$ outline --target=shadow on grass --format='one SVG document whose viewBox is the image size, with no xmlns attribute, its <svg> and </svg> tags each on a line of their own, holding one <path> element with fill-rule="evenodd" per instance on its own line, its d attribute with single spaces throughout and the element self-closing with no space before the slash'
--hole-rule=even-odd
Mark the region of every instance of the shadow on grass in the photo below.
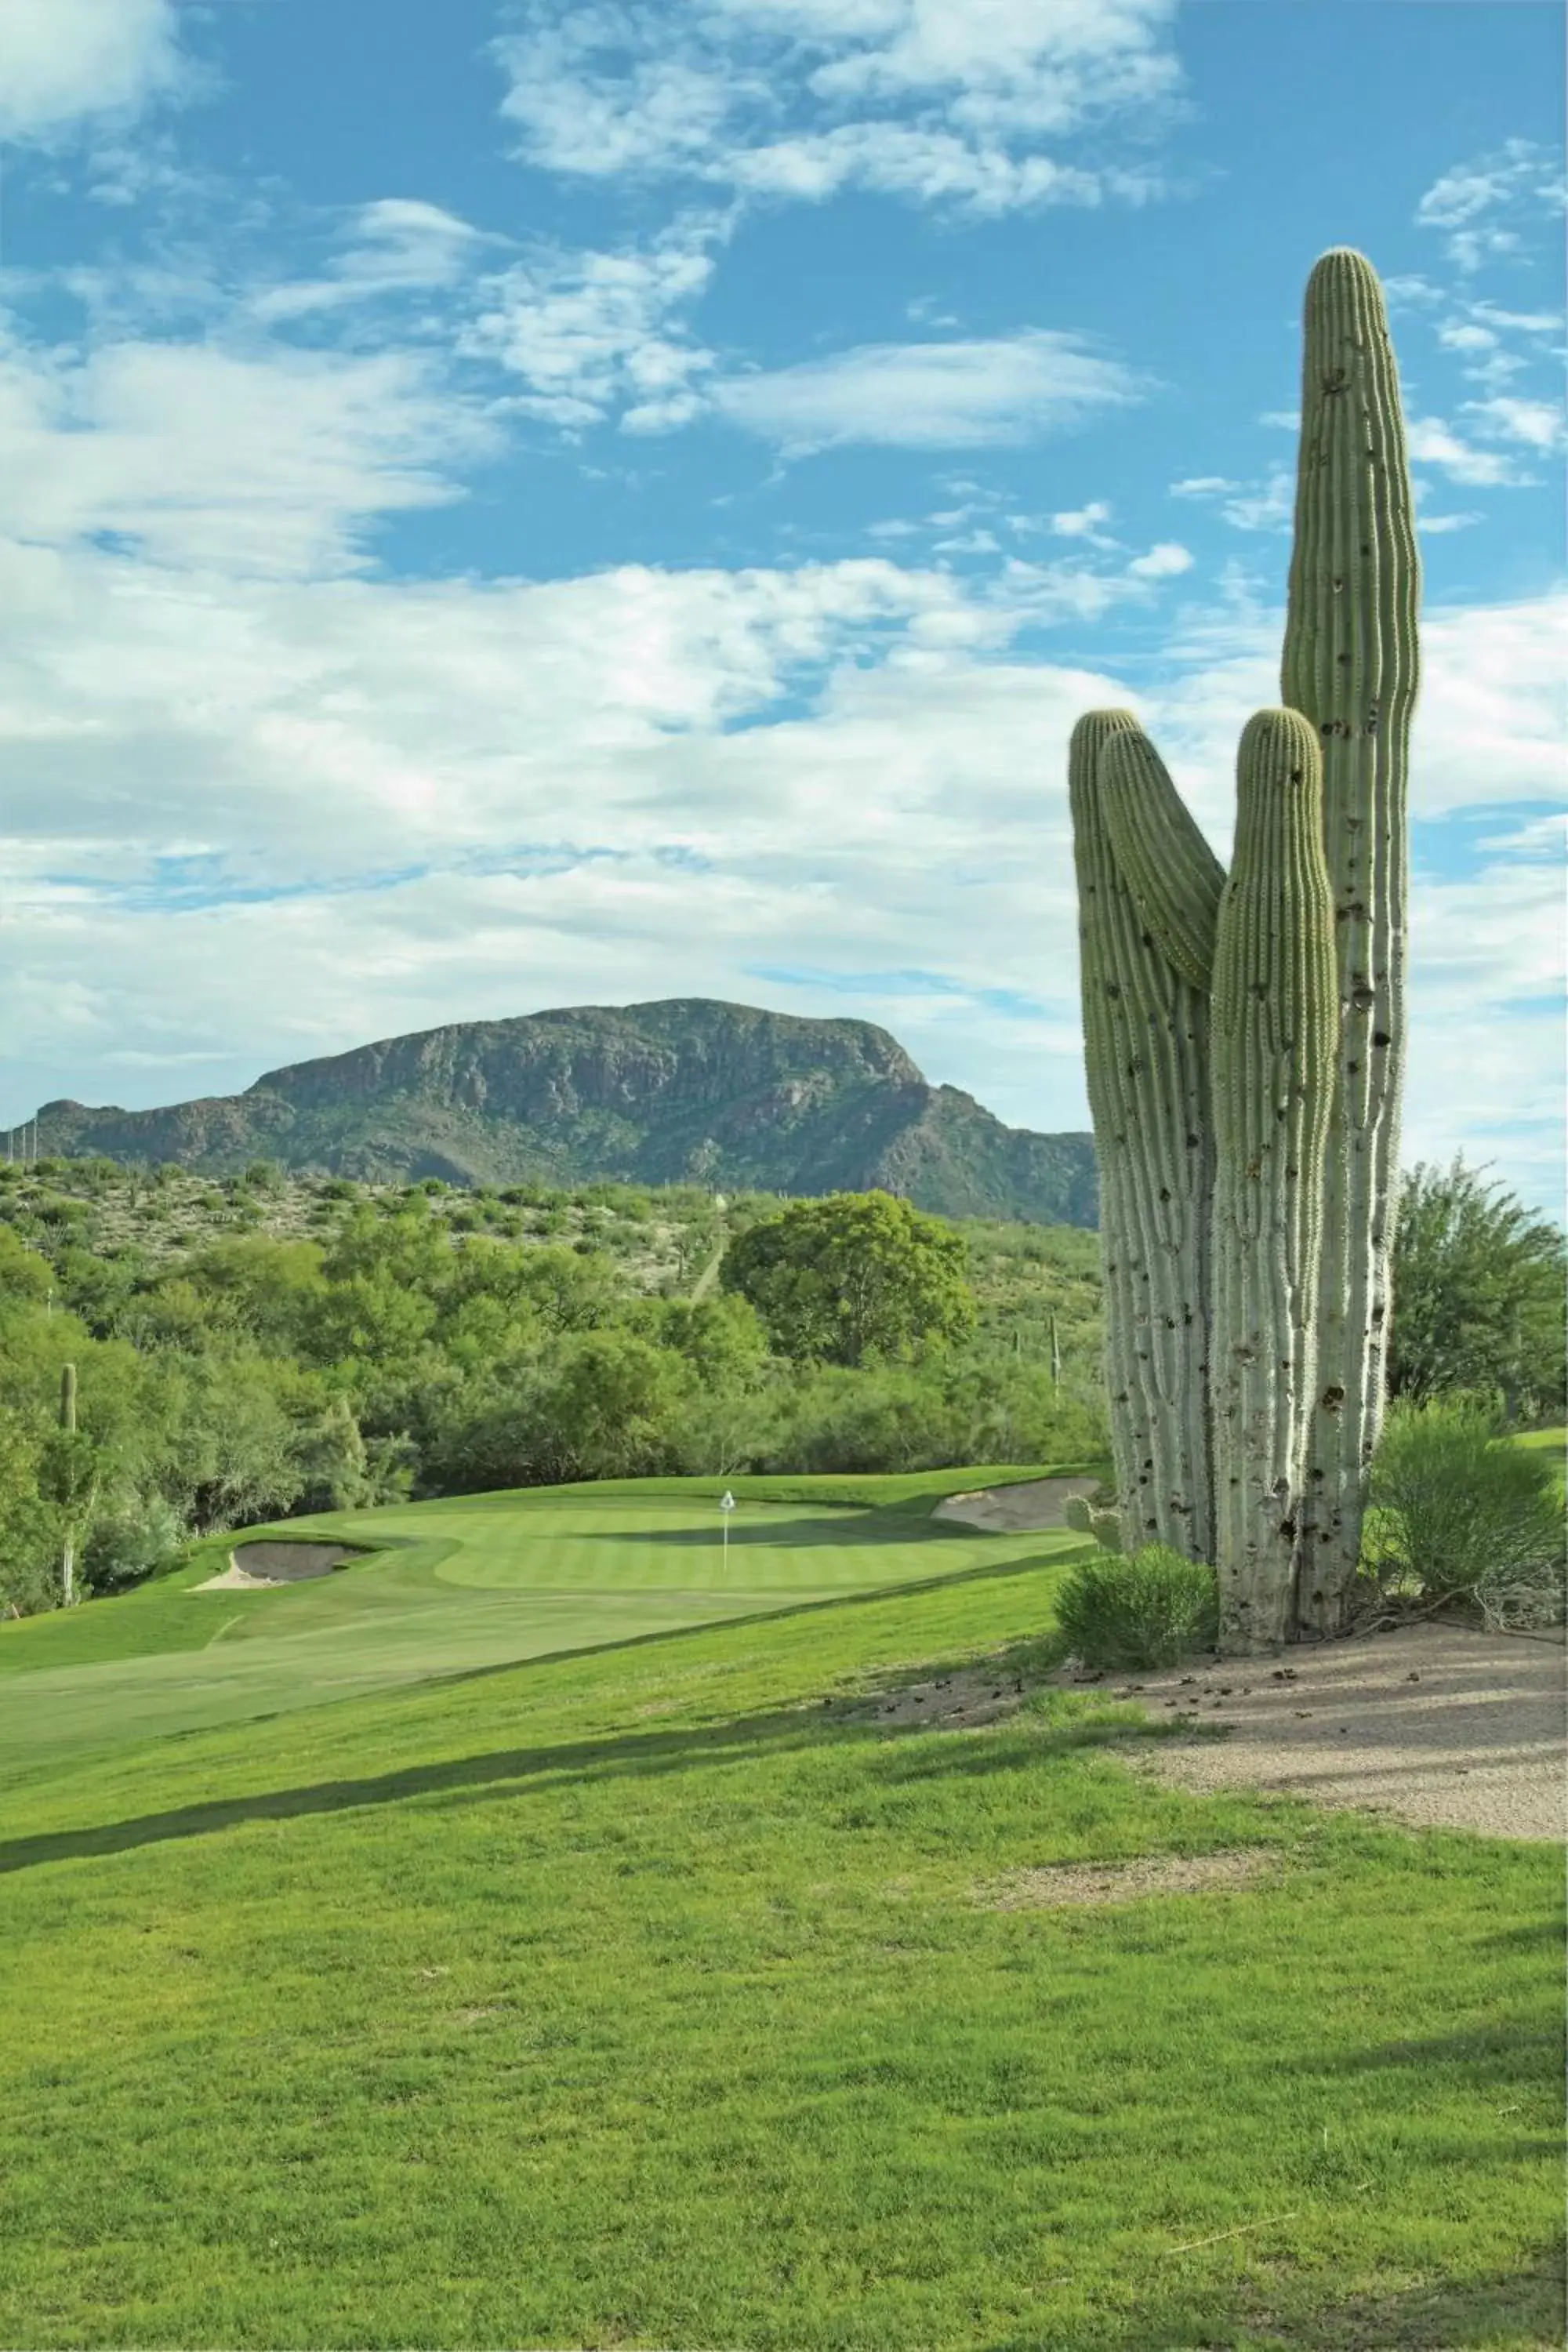
<svg viewBox="0 0 1568 2352">
<path fill-rule="evenodd" d="M 984 1531 L 956 1528 L 952 1523 L 934 1524 L 928 1517 L 890 1510 L 863 1511 L 854 1516 L 748 1523 L 737 1514 L 730 1528 L 728 1541 L 731 1551 L 757 1548 L 785 1549 L 826 1546 L 849 1550 L 881 1545 L 909 1546 L 927 1541 L 952 1541 L 955 1533 L 968 1535 Z M 725 1543 L 724 1532 L 716 1511 L 711 1528 L 680 1528 L 635 1527 L 574 1534 L 573 1544 L 646 1545 L 650 1547 L 720 1549 Z"/>
<path fill-rule="evenodd" d="M 1177 2352 L 1180 2347 L 1211 2352 L 1242 2344 L 1251 2352 L 1467 2352 L 1467 2347 L 1487 2347 L 1487 2352 L 1552 2352 L 1564 2342 L 1564 2269 L 1562 2250 L 1551 2246 L 1530 2267 L 1463 2281 L 1423 2284 L 1323 2300 L 1312 2281 L 1261 2277 L 1239 2288 L 1192 2285 L 1184 2292 L 1177 2277 L 1154 2284 L 1114 2334 L 1100 2321 L 1091 2338 L 1098 2352 Z M 1052 2340 L 1035 2329 L 993 2339 L 992 2352 L 1038 2352 Z"/>
<path fill-rule="evenodd" d="M 519 1796 L 543 1780 L 584 1782 L 678 1772 L 766 1752 L 776 1755 L 850 1743 L 889 1745 L 942 1728 L 921 1722 L 892 1723 L 862 1716 L 858 1700 L 821 1700 L 701 1727 L 645 1732 L 496 1750 L 349 1780 L 334 1780 L 216 1800 L 112 1822 L 32 1834 L 0 1843 L 0 1875 L 55 1862 L 121 1853 L 161 1843 L 218 1832 L 247 1822 L 302 1818 L 442 1795 L 476 1795 L 510 1783 Z M 1045 1721 L 1025 1715 L 1014 1720 L 1027 1728 L 1029 1764 L 1119 1740 L 1160 1737 L 1162 1727 L 1140 1724 L 1130 1708 L 1115 1719 L 1089 1705 Z M 917 1773 L 976 1772 L 1016 1768 L 1018 1750 L 954 1742 L 942 1756 L 929 1753 Z"/>
</svg>

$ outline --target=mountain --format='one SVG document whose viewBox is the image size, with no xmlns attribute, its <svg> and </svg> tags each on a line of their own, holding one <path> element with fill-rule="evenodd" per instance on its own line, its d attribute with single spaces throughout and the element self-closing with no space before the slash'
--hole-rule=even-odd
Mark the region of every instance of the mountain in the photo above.
<svg viewBox="0 0 1568 2352">
<path fill-rule="evenodd" d="M 621 1008 L 584 1007 L 444 1026 L 269 1071 L 245 1092 L 139 1112 L 54 1100 L 37 1112 L 40 1153 L 170 1162 L 214 1174 L 235 1173 L 260 1157 L 289 1168 L 382 1181 L 436 1176 L 461 1184 L 536 1181 L 568 1185 L 606 1177 L 650 1184 L 685 1181 L 803 1195 L 882 1187 L 935 1212 L 1094 1226 L 1098 1219 L 1091 1135 L 1044 1135 L 1007 1129 L 964 1092 L 931 1085 L 888 1032 L 858 1020 L 808 1020 L 705 999 L 678 999 Z"/>
</svg>

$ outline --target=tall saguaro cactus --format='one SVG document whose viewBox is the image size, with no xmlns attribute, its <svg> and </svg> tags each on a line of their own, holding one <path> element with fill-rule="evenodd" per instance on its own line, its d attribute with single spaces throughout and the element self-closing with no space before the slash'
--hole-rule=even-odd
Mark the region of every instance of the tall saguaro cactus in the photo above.
<svg viewBox="0 0 1568 2352">
<path fill-rule="evenodd" d="M 1322 748 L 1325 849 L 1334 900 L 1341 1033 L 1325 1182 L 1319 1307 L 1321 1379 L 1309 1441 L 1300 1589 L 1303 1624 L 1332 1632 L 1359 1559 L 1363 1488 L 1383 1412 L 1400 1105 L 1405 1055 L 1408 740 L 1418 678 L 1417 612 L 1420 579 L 1397 375 L 1381 290 L 1372 268 L 1359 254 L 1336 249 L 1317 263 L 1307 289 L 1296 521 L 1281 674 L 1281 699 L 1313 723 Z"/>
<path fill-rule="evenodd" d="M 1316 264 L 1306 294 L 1301 450 L 1280 709 L 1256 715 L 1242 739 L 1235 868 L 1227 881 L 1131 713 L 1090 712 L 1074 729 L 1068 771 L 1079 893 L 1086 1062 L 1100 1167 L 1110 1384 L 1119 1496 L 1130 1542 L 1154 1535 L 1220 1567 L 1226 1641 L 1243 1649 L 1335 1628 L 1358 1561 L 1366 1475 L 1381 1414 L 1404 1031 L 1406 749 L 1416 681 L 1419 576 L 1396 375 L 1376 274 L 1361 255 L 1337 248 Z"/>
</svg>

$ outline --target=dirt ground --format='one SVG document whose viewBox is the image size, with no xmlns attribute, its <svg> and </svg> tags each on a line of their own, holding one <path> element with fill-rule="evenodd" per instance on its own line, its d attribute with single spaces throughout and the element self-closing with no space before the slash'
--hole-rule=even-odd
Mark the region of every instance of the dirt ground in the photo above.
<svg viewBox="0 0 1568 2352">
<path fill-rule="evenodd" d="M 1098 1680 L 1105 1694 L 1136 1698 L 1151 1715 L 1226 1730 L 1226 1738 L 1166 1740 L 1139 1755 L 1138 1765 L 1170 1784 L 1198 1791 L 1248 1786 L 1326 1805 L 1360 1807 L 1420 1827 L 1447 1826 L 1514 1838 L 1560 1840 L 1568 1827 L 1568 1652 L 1552 1638 L 1494 1634 L 1431 1622 L 1292 1652 L 1283 1657 Z"/>
</svg>

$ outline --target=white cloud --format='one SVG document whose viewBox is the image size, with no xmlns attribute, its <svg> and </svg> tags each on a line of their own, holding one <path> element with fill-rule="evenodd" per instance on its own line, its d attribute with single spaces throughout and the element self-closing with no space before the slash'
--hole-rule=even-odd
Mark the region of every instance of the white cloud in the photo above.
<svg viewBox="0 0 1568 2352">
<path fill-rule="evenodd" d="M 721 232 L 718 223 L 679 225 L 646 249 L 619 252 L 546 248 L 486 281 L 477 312 L 458 341 L 461 351 L 497 362 L 528 385 L 515 404 L 524 412 L 574 430 L 599 422 L 618 407 L 626 430 L 661 431 L 688 421 L 703 404 L 702 384 L 715 364 L 710 354 L 689 339 L 677 315 L 701 297 L 713 269 L 710 247 Z"/>
<path fill-rule="evenodd" d="M 1159 542 L 1144 554 L 1133 560 L 1127 569 L 1134 578 L 1155 579 L 1176 576 L 1192 569 L 1194 559 L 1186 547 L 1175 542 Z"/>
<path fill-rule="evenodd" d="M 1081 538 L 1095 545 L 1112 546 L 1117 542 L 1100 533 L 1100 526 L 1110 520 L 1112 509 L 1106 501 L 1090 501 L 1081 509 L 1054 513 L 1050 518 L 1050 529 L 1054 535 Z"/>
<path fill-rule="evenodd" d="M 448 288 L 461 279 L 480 247 L 494 242 L 441 207 L 413 199 L 381 199 L 358 208 L 353 233 L 326 278 L 272 286 L 255 298 L 250 307 L 254 316 L 269 322 L 335 309 L 354 301 L 403 293 Z"/>
<path fill-rule="evenodd" d="M 730 380 L 716 388 L 716 405 L 732 421 L 797 453 L 855 443 L 931 448 L 1016 443 L 1079 425 L 1103 409 L 1131 404 L 1143 396 L 1143 381 L 1119 362 L 1092 354 L 1074 334 L 1027 330 L 1011 338 L 933 344 L 864 346 L 822 360 Z"/>
<path fill-rule="evenodd" d="M 1004 566 L 990 590 L 880 561 L 731 573 L 625 569 L 552 583 L 227 578 L 71 551 L 13 546 L 1 562 L 0 732 L 8 782 L 1 952 L 16 1055 L 9 1118 L 52 1095 L 149 1101 L 245 1083 L 269 1064 L 446 1019 L 700 992 L 887 1020 L 928 1066 L 1024 1125 L 1083 1124 L 1064 753 L 1074 719 L 1096 704 L 1139 707 L 1220 852 L 1227 852 L 1236 744 L 1245 717 L 1277 696 L 1279 615 L 1243 609 L 1185 620 L 1166 681 L 1138 694 L 1121 677 L 1017 658 L 1007 644 L 1025 623 L 1097 611 L 1151 583 L 1059 567 Z M 1521 1034 L 1510 1008 L 1542 981 L 1542 859 L 1527 888 L 1511 877 L 1516 853 L 1487 852 L 1496 894 L 1444 898 L 1417 855 L 1415 1133 L 1428 1154 L 1497 1140 L 1486 1121 L 1506 1095 L 1549 1123 L 1552 1038 Z M 1415 815 L 1561 798 L 1564 600 L 1429 616 L 1412 792 Z M 1431 1076 L 1460 1003 L 1485 1087 Z"/>
<path fill-rule="evenodd" d="M 1294 499 L 1294 476 L 1283 467 L 1274 467 L 1265 483 L 1247 485 L 1229 478 L 1215 476 L 1188 477 L 1169 485 L 1170 496 L 1195 499 L 1223 499 L 1220 510 L 1225 520 L 1234 528 L 1248 531 L 1284 530 L 1292 520 Z"/>
<path fill-rule="evenodd" d="M 1437 330 L 1438 341 L 1445 348 L 1467 353 L 1478 353 L 1496 350 L 1499 338 L 1494 331 L 1470 321 L 1451 320 L 1441 323 Z"/>
<path fill-rule="evenodd" d="M 888 122 L 869 121 L 773 142 L 744 151 L 731 161 L 725 174 L 744 192 L 818 203 L 849 185 L 930 203 L 954 202 L 987 215 L 1048 204 L 1098 205 L 1106 193 L 1128 194 L 1103 173 L 1093 173 L 1035 154 L 1017 159 L 996 148 L 977 149 L 951 132 Z"/>
<path fill-rule="evenodd" d="M 1516 137 L 1489 154 L 1458 165 L 1443 174 L 1422 196 L 1415 213 L 1416 225 L 1447 232 L 1447 250 L 1450 258 L 1466 276 L 1475 273 L 1489 257 L 1517 253 L 1524 243 L 1520 223 L 1531 223 L 1563 207 L 1563 186 L 1560 166 L 1535 142 Z"/>
<path fill-rule="evenodd" d="M 1464 413 L 1478 417 L 1482 429 L 1500 437 L 1518 441 L 1542 451 L 1551 451 L 1563 446 L 1568 438 L 1562 404 L 1500 395 L 1484 401 L 1465 403 Z"/>
<path fill-rule="evenodd" d="M 815 200 L 851 184 L 925 202 L 952 201 L 987 213 L 1061 202 L 1146 201 L 1160 184 L 1144 154 L 1107 152 L 1109 129 L 1124 121 L 1145 129 L 1171 112 L 1181 78 L 1167 39 L 1173 0 L 996 0 L 962 10 L 932 0 L 708 0 L 675 11 L 651 4 L 566 5 L 565 0 L 535 0 L 524 29 L 492 45 L 510 81 L 502 113 L 519 128 L 523 156 L 546 169 L 590 176 L 682 174 L 777 196 Z M 1092 165 L 1064 164 L 1040 145 L 1092 131 L 1100 135 Z"/>
<path fill-rule="evenodd" d="M 1419 533 L 1423 536 L 1449 533 L 1479 524 L 1483 519 L 1479 512 L 1463 511 L 1448 514 L 1431 515 L 1422 511 L 1418 518 Z"/>
<path fill-rule="evenodd" d="M 48 140 L 86 121 L 132 113 L 157 96 L 177 91 L 187 77 L 178 52 L 175 11 L 168 0 L 5 0 L 0 10 L 0 139 Z"/>
<path fill-rule="evenodd" d="M 1226 499 L 1221 509 L 1224 519 L 1235 528 L 1247 531 L 1265 530 L 1282 531 L 1289 527 L 1294 514 L 1295 481 L 1294 474 L 1283 468 L 1273 469 L 1265 484 Z"/>
<path fill-rule="evenodd" d="M 1466 442 L 1439 418 L 1412 419 L 1407 431 L 1408 455 L 1413 465 L 1430 465 L 1438 467 L 1453 480 L 1473 487 L 1511 487 L 1526 479 L 1511 458 L 1497 451 L 1479 449 Z"/>
<path fill-rule="evenodd" d="M 363 560 L 357 542 L 374 516 L 460 497 L 447 467 L 489 453 L 494 435 L 481 416 L 447 394 L 417 357 L 392 352 L 363 358 L 285 350 L 230 351 L 215 345 L 123 341 L 72 361 L 0 341 L 0 533 L 53 547 L 111 533 L 159 562 L 284 575 L 349 567 Z"/>
</svg>

